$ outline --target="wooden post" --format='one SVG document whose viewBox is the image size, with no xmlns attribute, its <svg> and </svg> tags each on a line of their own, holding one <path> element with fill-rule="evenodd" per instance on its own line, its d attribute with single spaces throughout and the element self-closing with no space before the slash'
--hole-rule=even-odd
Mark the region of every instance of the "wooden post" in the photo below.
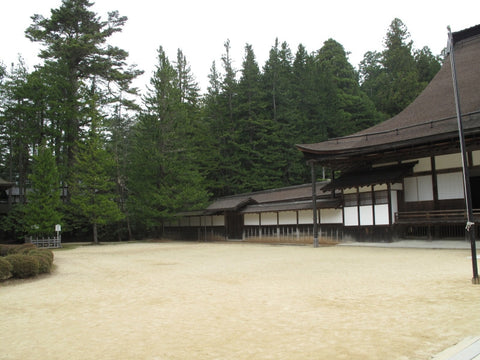
<svg viewBox="0 0 480 360">
<path fill-rule="evenodd" d="M 316 249 L 319 246 L 318 235 L 317 212 L 316 199 L 316 177 L 314 160 L 310 162 L 311 167 L 312 189 L 312 196 L 313 218 L 313 234 L 314 240 L 313 245 Z"/>
</svg>

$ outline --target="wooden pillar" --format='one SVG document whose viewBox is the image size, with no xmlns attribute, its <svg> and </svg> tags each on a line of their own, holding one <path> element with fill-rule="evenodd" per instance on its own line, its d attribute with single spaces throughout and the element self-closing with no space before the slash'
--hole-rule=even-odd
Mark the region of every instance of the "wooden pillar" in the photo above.
<svg viewBox="0 0 480 360">
<path fill-rule="evenodd" d="M 311 168 L 312 190 L 312 197 L 313 219 L 313 236 L 314 240 L 313 245 L 316 249 L 319 246 L 318 237 L 317 211 L 316 200 L 316 179 L 315 166 L 314 161 L 310 161 Z"/>
</svg>

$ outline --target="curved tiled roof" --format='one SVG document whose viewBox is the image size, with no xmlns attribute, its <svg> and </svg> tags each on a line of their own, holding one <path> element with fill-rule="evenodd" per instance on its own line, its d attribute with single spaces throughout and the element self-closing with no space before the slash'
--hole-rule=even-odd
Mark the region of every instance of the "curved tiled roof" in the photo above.
<svg viewBox="0 0 480 360">
<path fill-rule="evenodd" d="M 458 129 L 450 59 L 449 55 L 439 72 L 419 96 L 406 108 L 396 116 L 374 126 L 351 135 L 314 144 L 296 145 L 306 156 L 310 156 L 320 160 L 324 157 L 364 153 L 383 148 L 399 147 L 458 137 Z M 480 132 L 480 25 L 453 34 L 454 40 L 455 61 L 462 116 L 463 127 L 466 135 L 473 132 Z"/>
</svg>

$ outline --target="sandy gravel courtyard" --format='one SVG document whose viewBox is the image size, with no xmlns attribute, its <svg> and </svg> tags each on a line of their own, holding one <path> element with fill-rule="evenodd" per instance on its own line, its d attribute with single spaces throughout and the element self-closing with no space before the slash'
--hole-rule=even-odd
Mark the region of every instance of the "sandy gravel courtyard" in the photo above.
<svg viewBox="0 0 480 360">
<path fill-rule="evenodd" d="M 0 327 L 0 359 L 103 359 L 355 359 L 428 359 L 466 337 L 480 333 L 480 286 L 471 284 L 471 261 L 467 250 L 400 249 L 333 246 L 315 249 L 309 246 L 278 246 L 236 243 L 171 243 L 136 243 L 117 245 L 87 246 L 55 252 L 56 270 L 50 275 L 31 280 L 0 284 L 0 301 L 2 312 Z"/>
</svg>

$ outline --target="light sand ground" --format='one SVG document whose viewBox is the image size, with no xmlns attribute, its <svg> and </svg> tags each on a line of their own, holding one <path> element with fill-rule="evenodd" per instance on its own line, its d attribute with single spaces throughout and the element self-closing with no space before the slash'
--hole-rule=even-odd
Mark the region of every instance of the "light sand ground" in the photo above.
<svg viewBox="0 0 480 360">
<path fill-rule="evenodd" d="M 55 253 L 56 272 L 38 279 L 0 284 L 0 359 L 103 359 L 366 359 L 428 359 L 466 337 L 478 334 L 480 327 L 480 286 L 471 284 L 471 261 L 467 250 L 398 249 L 386 248 L 275 246 L 240 244 L 168 243 L 139 243 L 119 245 L 89 246 Z"/>
</svg>

